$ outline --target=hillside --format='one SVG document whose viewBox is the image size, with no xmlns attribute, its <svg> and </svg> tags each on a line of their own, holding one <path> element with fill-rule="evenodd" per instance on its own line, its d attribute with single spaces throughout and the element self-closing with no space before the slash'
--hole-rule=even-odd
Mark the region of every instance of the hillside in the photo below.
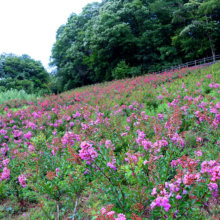
<svg viewBox="0 0 220 220">
<path fill-rule="evenodd" d="M 1 142 L 0 165 L 0 219 L 116 219 L 120 220 L 131 219 L 135 220 L 144 219 L 220 219 L 220 212 L 219 190 L 220 177 L 220 62 L 210 66 L 196 67 L 168 72 L 158 75 L 147 75 L 83 87 L 60 94 L 29 100 L 10 100 L 0 106 L 0 136 Z"/>
</svg>

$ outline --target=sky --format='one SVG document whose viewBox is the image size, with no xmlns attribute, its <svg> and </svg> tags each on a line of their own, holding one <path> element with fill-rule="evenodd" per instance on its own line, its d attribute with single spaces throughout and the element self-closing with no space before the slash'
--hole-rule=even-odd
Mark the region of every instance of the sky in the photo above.
<svg viewBox="0 0 220 220">
<path fill-rule="evenodd" d="M 101 0 L 0 0 L 0 55 L 4 52 L 19 55 L 26 54 L 32 57 L 33 59 L 41 61 L 45 68 L 49 69 L 48 65 L 52 47 L 55 42 L 56 32 L 61 25 L 66 23 L 69 16 L 73 12 L 77 14 L 81 13 L 83 8 L 89 3 L 95 2 L 101 2 Z"/>
</svg>

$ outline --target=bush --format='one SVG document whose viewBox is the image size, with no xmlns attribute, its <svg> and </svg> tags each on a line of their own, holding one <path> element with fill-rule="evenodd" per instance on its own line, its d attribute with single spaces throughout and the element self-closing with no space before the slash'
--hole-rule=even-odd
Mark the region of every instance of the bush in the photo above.
<svg viewBox="0 0 220 220">
<path fill-rule="evenodd" d="M 11 100 L 17 99 L 24 100 L 30 100 L 38 97 L 36 96 L 38 95 L 32 94 L 27 94 L 24 90 L 20 90 L 12 89 L 4 92 L 0 92 L 0 104 L 4 104 L 6 101 Z"/>
<path fill-rule="evenodd" d="M 129 76 L 129 73 L 131 69 L 126 63 L 123 59 L 122 61 L 119 62 L 115 69 L 113 73 L 113 77 L 116 79 L 121 79 L 125 78 Z"/>
</svg>

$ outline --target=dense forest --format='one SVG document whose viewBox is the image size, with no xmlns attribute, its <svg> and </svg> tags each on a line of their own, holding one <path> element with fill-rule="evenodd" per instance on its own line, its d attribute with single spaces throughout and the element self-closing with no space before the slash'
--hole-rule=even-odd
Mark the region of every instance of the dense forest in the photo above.
<svg viewBox="0 0 220 220">
<path fill-rule="evenodd" d="M 220 0 L 189 0 L 179 0 L 175 1 L 169 0 L 105 0 L 100 3 L 95 2 L 87 5 L 79 15 L 71 14 L 66 24 L 59 27 L 57 31 L 55 44 L 53 45 L 50 65 L 56 67 L 55 75 L 58 77 L 58 89 L 62 91 L 71 89 L 75 87 L 116 79 L 141 75 L 146 73 L 160 70 L 178 64 L 220 53 Z"/>
</svg>

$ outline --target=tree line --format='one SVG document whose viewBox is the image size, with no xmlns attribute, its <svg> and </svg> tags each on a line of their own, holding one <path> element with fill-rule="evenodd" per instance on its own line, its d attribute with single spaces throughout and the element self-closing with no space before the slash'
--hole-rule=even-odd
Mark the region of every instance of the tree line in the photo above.
<svg viewBox="0 0 220 220">
<path fill-rule="evenodd" d="M 56 75 L 59 79 L 59 90 L 66 90 L 85 85 L 100 82 L 127 77 L 138 76 L 150 72 L 159 71 L 164 68 L 204 57 L 220 54 L 220 0 L 162 0 L 103 0 L 101 4 L 96 2 L 87 5 L 79 15 L 72 13 L 68 19 L 67 23 L 59 27 L 57 31 L 55 44 L 53 45 L 50 65 L 56 67 Z"/>
</svg>

